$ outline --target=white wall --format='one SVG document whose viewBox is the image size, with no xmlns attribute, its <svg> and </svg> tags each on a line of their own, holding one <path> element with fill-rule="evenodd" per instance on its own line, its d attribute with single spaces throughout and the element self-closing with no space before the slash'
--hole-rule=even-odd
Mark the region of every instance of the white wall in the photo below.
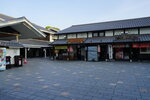
<svg viewBox="0 0 150 100">
<path fill-rule="evenodd" d="M 20 49 L 18 48 L 8 48 L 10 49 L 6 49 L 6 56 L 11 56 L 11 64 L 14 64 L 14 56 L 19 55 L 20 55 Z"/>
</svg>

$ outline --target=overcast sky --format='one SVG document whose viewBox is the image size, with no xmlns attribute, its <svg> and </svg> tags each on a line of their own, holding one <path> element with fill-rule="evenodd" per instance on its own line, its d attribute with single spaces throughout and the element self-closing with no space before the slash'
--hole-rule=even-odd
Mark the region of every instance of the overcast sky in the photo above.
<svg viewBox="0 0 150 100">
<path fill-rule="evenodd" d="M 0 13 L 15 17 L 20 17 L 24 16 L 30 20 L 31 22 L 35 23 L 44 27 L 47 26 L 52 26 L 57 27 L 61 29 L 63 29 L 73 25 L 90 23 L 107 21 L 116 20 L 126 19 L 150 16 L 150 0 L 0 0 L 1 5 L 0 8 Z"/>
</svg>

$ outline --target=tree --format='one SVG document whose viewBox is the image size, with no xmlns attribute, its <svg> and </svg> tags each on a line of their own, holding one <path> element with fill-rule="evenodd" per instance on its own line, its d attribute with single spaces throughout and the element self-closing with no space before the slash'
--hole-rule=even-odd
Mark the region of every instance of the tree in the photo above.
<svg viewBox="0 0 150 100">
<path fill-rule="evenodd" d="M 59 28 L 48 26 L 44 27 L 47 29 L 52 29 L 61 30 Z"/>
</svg>

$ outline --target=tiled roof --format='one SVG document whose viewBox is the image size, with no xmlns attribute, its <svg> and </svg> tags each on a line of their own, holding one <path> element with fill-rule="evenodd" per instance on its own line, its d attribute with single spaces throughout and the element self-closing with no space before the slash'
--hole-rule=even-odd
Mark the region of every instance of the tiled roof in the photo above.
<svg viewBox="0 0 150 100">
<path fill-rule="evenodd" d="M 106 22 L 96 23 L 88 24 L 78 25 L 74 25 L 70 27 L 58 32 L 57 34 L 70 33 L 86 32 L 95 31 L 101 31 L 108 30 L 117 29 L 132 28 L 141 27 L 145 27 L 150 26 L 150 17 L 145 17 L 143 18 L 130 19 L 126 20 L 112 21 Z"/>
<path fill-rule="evenodd" d="M 59 39 L 61 40 L 56 40 L 52 43 L 50 44 L 55 45 L 56 44 L 57 45 L 61 44 L 59 45 L 63 44 L 67 44 L 67 40 L 63 39 Z"/>
<path fill-rule="evenodd" d="M 5 47 L 13 47 L 22 48 L 23 46 L 21 43 L 17 42 L 8 41 L 4 41 L 0 40 L 0 46 Z"/>
</svg>

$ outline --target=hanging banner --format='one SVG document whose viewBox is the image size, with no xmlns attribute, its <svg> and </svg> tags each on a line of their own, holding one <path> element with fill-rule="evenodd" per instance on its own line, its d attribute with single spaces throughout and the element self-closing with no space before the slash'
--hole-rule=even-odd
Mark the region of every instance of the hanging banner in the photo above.
<svg viewBox="0 0 150 100">
<path fill-rule="evenodd" d="M 98 52 L 100 53 L 101 52 L 101 48 L 99 44 L 98 46 Z"/>
<path fill-rule="evenodd" d="M 73 52 L 73 50 L 72 46 L 69 46 L 67 50 L 69 52 Z"/>
<path fill-rule="evenodd" d="M 6 70 L 6 48 L 0 48 L 0 71 Z"/>
<path fill-rule="evenodd" d="M 109 59 L 113 59 L 113 49 L 112 45 L 108 45 L 108 49 Z"/>
</svg>

